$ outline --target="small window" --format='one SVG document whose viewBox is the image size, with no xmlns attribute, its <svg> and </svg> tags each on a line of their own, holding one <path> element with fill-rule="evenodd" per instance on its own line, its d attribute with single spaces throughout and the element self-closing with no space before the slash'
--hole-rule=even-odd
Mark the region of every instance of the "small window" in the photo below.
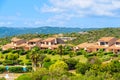
<svg viewBox="0 0 120 80">
<path fill-rule="evenodd" d="M 96 50 L 98 51 L 100 49 L 97 48 Z"/>
<path fill-rule="evenodd" d="M 100 45 L 105 45 L 105 43 L 104 42 L 100 42 Z"/>
<path fill-rule="evenodd" d="M 120 42 L 116 42 L 116 45 L 120 45 Z"/>
<path fill-rule="evenodd" d="M 118 52 L 120 52 L 119 48 L 117 51 Z"/>
<path fill-rule="evenodd" d="M 108 42 L 105 43 L 108 44 Z"/>
<path fill-rule="evenodd" d="M 105 51 L 105 49 L 102 50 Z"/>
</svg>

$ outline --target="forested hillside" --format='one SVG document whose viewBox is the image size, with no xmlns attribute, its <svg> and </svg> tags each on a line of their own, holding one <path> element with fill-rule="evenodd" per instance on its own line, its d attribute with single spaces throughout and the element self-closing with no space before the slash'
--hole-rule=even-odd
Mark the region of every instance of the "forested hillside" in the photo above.
<svg viewBox="0 0 120 80">
<path fill-rule="evenodd" d="M 105 29 L 94 30 L 88 31 L 88 32 L 84 34 L 74 33 L 66 34 L 63 36 L 69 36 L 76 37 L 76 39 L 72 41 L 67 42 L 70 44 L 70 43 L 76 45 L 83 42 L 94 42 L 98 40 L 98 39 L 102 37 L 106 37 L 110 36 L 113 37 L 120 38 L 120 28 L 103 28 Z"/>
<path fill-rule="evenodd" d="M 84 32 L 78 33 L 79 32 L 69 33 L 63 33 L 63 36 L 68 37 L 76 37 L 76 39 L 72 41 L 68 41 L 67 43 L 75 45 L 79 44 L 83 42 L 93 42 L 97 41 L 100 37 L 105 37 L 109 36 L 113 37 L 120 38 L 120 28 L 103 28 L 105 29 L 93 30 L 92 30 Z M 25 39 L 29 40 L 30 39 L 39 37 L 44 38 L 51 37 L 55 35 L 59 35 L 57 34 L 23 34 L 21 35 L 15 35 L 17 36 L 16 37 Z M 7 43 L 11 41 L 9 40 L 13 37 L 15 37 L 16 36 L 11 36 L 11 37 L 0 38 L 0 44 L 3 45 L 1 44 L 6 44 Z"/>
</svg>

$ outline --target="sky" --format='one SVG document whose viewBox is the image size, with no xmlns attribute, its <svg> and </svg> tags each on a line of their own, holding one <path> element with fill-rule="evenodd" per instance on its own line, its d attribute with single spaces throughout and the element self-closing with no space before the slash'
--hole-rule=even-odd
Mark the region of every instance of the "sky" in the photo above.
<svg viewBox="0 0 120 80">
<path fill-rule="evenodd" d="M 69 27 L 90 28 L 94 28 L 101 27 L 99 28 L 106 27 L 120 27 L 120 0 L 0 0 L 0 26 L 3 27 L 3 26 L 8 27 L 39 27 L 44 26 L 63 27 Z"/>
</svg>

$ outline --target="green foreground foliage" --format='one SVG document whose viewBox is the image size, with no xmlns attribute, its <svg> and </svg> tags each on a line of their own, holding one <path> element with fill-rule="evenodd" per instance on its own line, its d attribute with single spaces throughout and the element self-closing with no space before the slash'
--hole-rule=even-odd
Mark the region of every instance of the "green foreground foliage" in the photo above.
<svg viewBox="0 0 120 80">
<path fill-rule="evenodd" d="M 97 52 L 89 53 L 83 50 L 75 51 L 74 51 L 70 48 L 72 47 L 67 45 L 63 47 L 63 46 L 60 45 L 58 49 L 54 50 L 48 50 L 50 49 L 42 50 L 41 50 L 36 47 L 31 50 L 27 51 L 21 50 L 11 50 L 13 49 L 6 50 L 4 51 L 0 50 L 0 64 L 3 66 L 15 66 L 13 65 L 27 66 L 28 70 L 29 73 L 24 74 L 18 77 L 16 80 L 119 80 L 120 78 L 120 56 L 119 54 L 115 54 L 111 52 L 105 52 L 102 50 L 98 50 Z M 64 34 L 64 36 L 76 37 L 76 39 L 71 41 L 66 42 L 66 43 L 76 45 L 83 42 L 93 42 L 97 41 L 100 37 L 107 36 L 112 36 L 118 38 L 120 38 L 120 32 L 120 28 L 113 29 L 111 28 L 106 28 L 108 29 L 103 29 L 91 31 L 89 31 L 86 33 L 85 34 L 73 33 Z M 54 35 L 50 34 L 46 34 L 46 35 L 39 34 L 31 35 L 28 34 L 24 35 L 20 35 L 17 37 L 22 38 L 29 40 L 29 39 L 39 37 L 44 38 L 49 37 Z M 10 72 L 18 73 L 23 71 L 21 67 L 14 67 L 9 68 Z M 2 45 L 7 43 L 10 41 L 11 37 L 9 38 L 2 38 L 3 43 L 0 43 Z M 5 67 L 0 67 L 0 72 L 2 73 L 6 71 Z M 5 80 L 3 79 L 2 79 L 0 80 Z"/>
</svg>

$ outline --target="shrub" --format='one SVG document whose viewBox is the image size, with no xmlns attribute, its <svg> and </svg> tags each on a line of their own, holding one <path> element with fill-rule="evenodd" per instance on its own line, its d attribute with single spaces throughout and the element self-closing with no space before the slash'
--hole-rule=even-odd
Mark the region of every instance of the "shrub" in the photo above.
<svg viewBox="0 0 120 80">
<path fill-rule="evenodd" d="M 2 66 L 0 68 L 0 73 L 2 73 L 6 71 L 6 68 Z"/>
<path fill-rule="evenodd" d="M 50 62 L 44 62 L 43 65 L 43 67 L 48 68 L 54 63 Z"/>
<path fill-rule="evenodd" d="M 4 61 L 0 61 L 0 66 L 3 62 Z"/>
<path fill-rule="evenodd" d="M 76 59 L 70 58 L 64 61 L 67 63 L 69 70 L 75 69 L 75 67 L 78 62 Z"/>
<path fill-rule="evenodd" d="M 26 66 L 27 72 L 31 72 L 32 71 L 32 67 L 31 66 L 27 66 L 27 68 Z"/>
<path fill-rule="evenodd" d="M 20 76 L 15 80 L 32 80 L 31 75 L 29 74 L 24 74 Z"/>
<path fill-rule="evenodd" d="M 46 62 L 50 62 L 51 61 L 50 58 L 46 57 L 46 59 L 45 57 L 43 61 Z"/>
<path fill-rule="evenodd" d="M 24 62 L 21 62 L 18 64 L 23 65 L 24 65 Z"/>
<path fill-rule="evenodd" d="M 32 65 L 32 62 L 26 62 L 28 63 L 24 63 L 27 65 Z"/>
<path fill-rule="evenodd" d="M 76 54 L 77 55 L 82 55 L 82 52 L 81 51 L 77 51 Z"/>
<path fill-rule="evenodd" d="M 90 66 L 89 64 L 82 63 L 78 63 L 76 66 L 76 72 L 78 73 L 85 74 L 86 71 L 89 70 Z"/>
<path fill-rule="evenodd" d="M 6 66 L 7 65 L 14 65 L 15 64 L 14 61 L 10 60 L 5 60 L 5 62 L 4 60 L 2 64 Z"/>
</svg>

